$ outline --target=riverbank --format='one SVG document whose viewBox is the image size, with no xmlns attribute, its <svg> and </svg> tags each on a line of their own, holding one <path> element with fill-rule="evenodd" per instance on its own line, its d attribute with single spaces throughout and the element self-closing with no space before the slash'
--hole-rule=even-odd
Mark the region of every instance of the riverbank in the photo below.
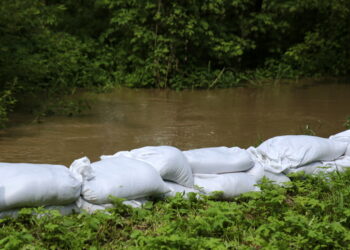
<svg viewBox="0 0 350 250">
<path fill-rule="evenodd" d="M 0 122 L 5 128 L 9 121 L 11 124 L 15 123 L 16 115 L 10 115 L 14 113 L 28 114 L 27 116 L 39 123 L 46 119 L 45 117 L 56 115 L 61 116 L 78 116 L 89 112 L 93 103 L 90 98 L 85 98 L 84 96 L 99 94 L 113 93 L 121 89 L 127 89 L 127 87 L 120 85 L 105 85 L 105 86 L 82 88 L 75 88 L 70 94 L 50 96 L 44 91 L 35 94 L 33 93 L 20 94 L 14 99 L 6 100 L 11 103 L 7 105 L 11 107 L 6 113 L 6 105 L 0 102 L 0 106 L 3 105 L 2 109 L 0 109 L 0 113 L 3 112 L 2 121 L 0 117 Z M 250 89 L 259 88 L 265 88 L 272 90 L 272 88 L 279 88 L 284 86 L 288 86 L 288 88 L 303 88 L 312 87 L 316 85 L 350 84 L 350 77 L 321 77 L 285 79 L 269 79 L 262 77 L 248 79 L 244 78 L 235 81 L 238 81 L 230 85 L 214 85 L 201 88 L 197 87 L 194 85 L 181 89 L 181 91 L 206 90 L 240 88 L 246 88 Z M 180 90 L 168 88 L 169 89 L 155 88 L 164 90 L 165 92 L 178 91 Z M 146 88 L 131 88 L 134 89 L 138 89 L 144 92 Z M 149 89 L 154 90 L 154 88 Z"/>
<path fill-rule="evenodd" d="M 292 182 L 283 187 L 278 186 L 265 181 L 260 186 L 262 191 L 244 194 L 230 201 L 222 201 L 212 198 L 203 197 L 199 199 L 191 195 L 189 199 L 183 199 L 180 194 L 175 197 L 162 201 L 148 202 L 143 208 L 135 209 L 124 205 L 116 199 L 114 209 L 110 209 L 108 213 L 101 212 L 91 215 L 85 214 L 62 216 L 53 212 L 49 215 L 37 217 L 30 214 L 34 211 L 26 208 L 17 219 L 1 219 L 0 238 L 0 246 L 5 249 L 14 249 L 30 247 L 47 249 L 51 247 L 68 249 L 97 248 L 157 249 L 161 248 L 178 249 L 201 249 L 205 248 L 225 249 L 229 248 L 242 249 L 279 248 L 308 249 L 346 248 L 350 243 L 350 212 L 350 194 L 349 190 L 350 180 L 350 172 L 340 173 L 335 173 L 325 176 L 307 176 L 300 174 L 291 176 Z"/>
<path fill-rule="evenodd" d="M 350 75 L 350 35 L 348 31 L 350 3 L 346 1 L 293 1 L 286 3 L 278 1 L 216 1 L 204 3 L 176 1 L 169 3 L 160 0 L 148 2 L 142 1 L 86 1 L 78 3 L 74 1 L 38 1 L 29 6 L 26 0 L 4 0 L 0 13 L 0 45 L 1 49 L 0 64 L 0 126 L 4 125 L 20 100 L 21 95 L 31 95 L 43 101 L 44 105 L 36 110 L 39 117 L 52 113 L 79 113 L 82 105 L 74 103 L 66 105 L 61 103 L 62 96 L 70 95 L 80 88 L 90 88 L 105 90 L 120 86 L 134 88 L 155 88 L 180 90 L 185 89 L 207 89 L 243 86 L 247 83 L 258 86 L 266 84 L 265 78 L 276 84 L 276 79 L 290 79 L 328 76 L 341 77 Z"/>
</svg>

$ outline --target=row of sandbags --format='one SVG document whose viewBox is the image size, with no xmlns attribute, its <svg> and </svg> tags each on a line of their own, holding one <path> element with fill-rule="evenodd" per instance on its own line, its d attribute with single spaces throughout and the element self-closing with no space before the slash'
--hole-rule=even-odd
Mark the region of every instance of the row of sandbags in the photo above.
<svg viewBox="0 0 350 250">
<path fill-rule="evenodd" d="M 264 176 L 278 183 L 290 181 L 286 174 L 293 172 L 302 171 L 313 174 L 323 171 L 342 171 L 346 167 L 350 167 L 350 129 L 327 139 L 313 136 L 298 135 L 280 136 L 269 139 L 256 148 L 251 147 L 246 150 L 236 147 L 229 148 L 225 147 L 205 148 L 182 151 L 174 147 L 166 146 L 145 147 L 128 151 L 122 151 L 110 156 L 101 156 L 101 160 L 93 163 L 86 157 L 74 161 L 69 169 L 60 165 L 0 163 L 0 216 L 15 215 L 20 208 L 42 206 L 59 210 L 64 214 L 82 209 L 92 212 L 96 210 L 112 207 L 111 196 L 127 199 L 124 203 L 136 207 L 140 206 L 150 197 L 165 197 L 172 196 L 179 192 L 186 194 L 190 192 L 210 194 L 216 191 L 223 191 L 223 198 L 230 198 L 246 192 L 260 190 L 256 185 Z"/>
<path fill-rule="evenodd" d="M 286 174 L 303 171 L 307 174 L 317 174 L 321 172 L 330 172 L 337 171 L 341 172 L 345 170 L 345 168 L 350 167 L 350 130 L 348 130 L 332 136 L 327 139 L 314 136 L 297 135 L 281 136 L 272 138 L 264 142 L 256 148 L 252 147 L 247 149 L 256 163 L 263 167 L 266 177 L 279 183 L 290 181 Z"/>
<path fill-rule="evenodd" d="M 229 198 L 245 192 L 258 190 L 256 177 L 245 172 L 253 167 L 254 163 L 247 151 L 239 148 L 231 148 L 223 147 L 198 149 L 181 152 L 178 148 L 168 146 L 159 146 L 153 147 L 149 146 L 129 151 L 123 151 L 110 156 L 102 156 L 100 161 L 92 163 L 85 157 L 77 160 L 72 163 L 70 170 L 83 178 L 82 195 L 78 203 L 80 207 L 90 211 L 110 207 L 110 196 L 133 200 L 131 204 L 141 204 L 149 197 L 164 197 L 173 196 L 178 192 L 186 194 L 190 192 L 209 194 L 215 191 L 224 191 L 224 197 Z"/>
</svg>

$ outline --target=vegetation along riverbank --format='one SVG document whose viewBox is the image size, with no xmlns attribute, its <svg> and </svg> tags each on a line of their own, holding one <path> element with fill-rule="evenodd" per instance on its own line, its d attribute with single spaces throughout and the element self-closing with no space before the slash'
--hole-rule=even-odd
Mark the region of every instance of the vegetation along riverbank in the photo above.
<svg viewBox="0 0 350 250">
<path fill-rule="evenodd" d="M 275 249 L 287 248 L 300 249 L 343 249 L 348 247 L 350 243 L 350 188 L 350 171 L 343 173 L 333 173 L 325 175 L 307 176 L 300 173 L 291 176 L 292 181 L 283 187 L 272 184 L 266 180 L 260 185 L 262 192 L 253 192 L 244 194 L 230 201 L 220 201 L 219 196 L 210 198 L 204 197 L 199 199 L 194 195 L 185 200 L 180 194 L 164 201 L 157 201 L 146 203 L 143 208 L 134 209 L 122 204 L 120 200 L 115 200 L 116 207 L 110 210 L 109 213 L 99 212 L 91 215 L 85 214 L 62 216 L 58 213 L 45 211 L 45 216 L 31 216 L 33 210 L 23 209 L 20 216 L 16 219 L 11 218 L 1 219 L 0 236 L 0 245 L 5 249 L 45 249 L 49 248 L 70 249 L 80 249 L 84 248 L 95 249 L 103 248 L 112 249 L 120 248 L 143 249 L 258 249 L 262 248 Z M 40 213 L 39 209 L 33 212 Z"/>
<path fill-rule="evenodd" d="M 261 79 L 293 78 L 323 76 L 349 76 L 350 54 L 350 2 L 335 0 L 291 0 L 287 1 L 239 0 L 165 1 L 159 0 L 145 1 L 107 0 L 65 1 L 57 0 L 53 1 L 3 0 L 0 9 L 0 125 L 7 121 L 8 115 L 23 99 L 40 97 L 41 100 L 54 100 L 55 105 L 63 105 L 57 101 L 63 95 L 74 93 L 77 88 L 88 88 L 103 90 L 116 86 L 170 88 L 174 89 L 231 87 L 238 86 Z"/>
</svg>

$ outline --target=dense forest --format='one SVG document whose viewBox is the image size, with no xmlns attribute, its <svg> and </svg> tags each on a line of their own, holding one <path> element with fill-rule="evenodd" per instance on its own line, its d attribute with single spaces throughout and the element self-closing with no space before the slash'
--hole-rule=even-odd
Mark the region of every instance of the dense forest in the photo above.
<svg viewBox="0 0 350 250">
<path fill-rule="evenodd" d="M 350 74 L 350 0 L 288 0 L 284 1 L 270 0 L 176 0 L 172 1 L 156 0 L 35 0 L 2 0 L 0 7 L 0 124 L 4 124 L 13 108 L 25 97 L 55 100 L 63 95 L 72 93 L 79 88 L 88 88 L 107 89 L 114 86 L 169 88 L 174 89 L 228 87 L 241 85 L 248 80 L 259 78 L 268 79 L 325 76 L 345 76 Z"/>
</svg>

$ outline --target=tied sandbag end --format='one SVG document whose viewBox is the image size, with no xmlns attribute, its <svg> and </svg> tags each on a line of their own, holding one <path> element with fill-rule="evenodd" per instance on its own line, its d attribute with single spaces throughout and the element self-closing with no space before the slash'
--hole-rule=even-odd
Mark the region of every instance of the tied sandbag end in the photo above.
<svg viewBox="0 0 350 250">
<path fill-rule="evenodd" d="M 91 167 L 91 163 L 88 157 L 84 156 L 86 157 L 83 157 L 74 161 L 71 165 L 69 169 L 70 171 L 74 176 L 76 178 L 82 182 L 84 180 L 90 180 L 94 178 L 93 170 Z"/>
</svg>

